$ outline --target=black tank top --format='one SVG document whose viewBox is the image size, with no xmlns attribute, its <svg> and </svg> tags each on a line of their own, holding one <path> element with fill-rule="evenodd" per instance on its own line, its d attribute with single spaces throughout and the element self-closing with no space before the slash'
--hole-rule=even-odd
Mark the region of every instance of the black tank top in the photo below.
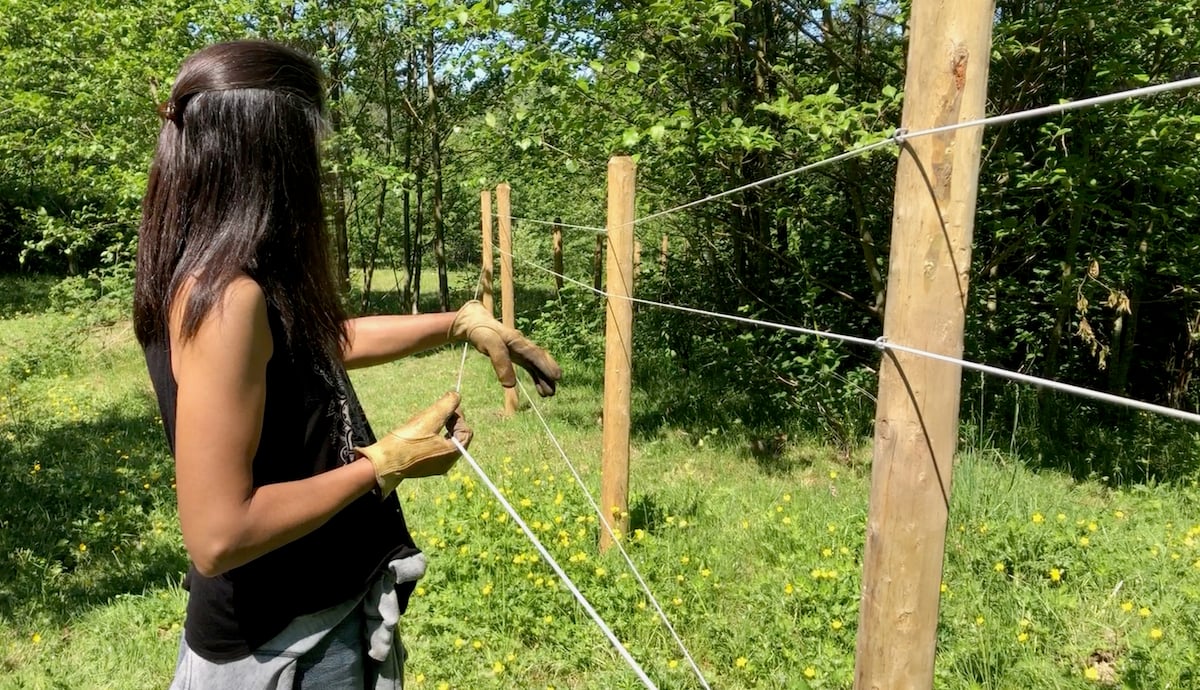
<svg viewBox="0 0 1200 690">
<path fill-rule="evenodd" d="M 294 617 L 324 609 L 361 594 L 389 560 L 418 553 L 395 495 L 383 501 L 372 491 L 349 505 L 313 532 L 217 577 L 204 577 L 191 565 L 183 585 L 189 592 L 185 630 L 187 645 L 206 660 L 219 661 L 245 657 L 285 628 Z M 353 461 L 353 448 L 376 441 L 342 365 L 314 366 L 313 361 L 298 361 L 288 349 L 282 326 L 274 309 L 268 309 L 274 348 L 267 370 L 265 407 L 261 435 L 252 468 L 254 486 L 307 478 Z M 169 343 L 149 343 L 144 351 L 169 444 L 174 454 L 177 387 L 172 371 Z M 403 612 L 414 585 L 406 582 L 397 588 Z"/>
</svg>

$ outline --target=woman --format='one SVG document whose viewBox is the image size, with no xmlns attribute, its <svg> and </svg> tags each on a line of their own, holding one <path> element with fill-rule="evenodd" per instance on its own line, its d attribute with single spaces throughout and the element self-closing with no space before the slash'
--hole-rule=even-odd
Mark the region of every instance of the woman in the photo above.
<svg viewBox="0 0 1200 690">
<path fill-rule="evenodd" d="M 541 395 L 551 395 L 562 372 L 551 357 L 472 301 L 456 313 L 346 319 L 331 274 L 321 198 L 320 137 L 324 129 L 321 71 L 309 57 L 283 46 L 263 41 L 242 41 L 211 46 L 187 58 L 160 113 L 164 119 L 143 204 L 135 298 L 135 322 L 176 464 L 178 508 L 189 560 L 187 617 L 173 688 L 400 687 L 403 650 L 391 632 L 425 563 L 406 527 L 394 489 L 402 479 L 446 473 L 459 454 L 449 438 L 471 440 L 453 392 L 376 442 L 350 384 L 345 368 L 377 364 L 456 340 L 468 340 L 491 358 L 503 386 L 515 386 L 513 362 L 529 370 Z"/>
</svg>

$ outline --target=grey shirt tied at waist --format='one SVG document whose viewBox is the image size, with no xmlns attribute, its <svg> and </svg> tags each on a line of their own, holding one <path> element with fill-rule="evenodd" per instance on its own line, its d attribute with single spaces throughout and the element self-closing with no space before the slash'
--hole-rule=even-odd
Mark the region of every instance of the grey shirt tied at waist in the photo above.
<svg viewBox="0 0 1200 690">
<path fill-rule="evenodd" d="M 396 584 L 415 581 L 424 575 L 426 568 L 425 555 L 419 554 L 392 561 L 361 598 L 352 599 L 330 608 L 296 618 L 281 632 L 249 656 L 232 661 L 214 662 L 203 659 L 181 642 L 180 653 L 171 690 L 245 690 L 250 688 L 268 690 L 293 690 L 298 659 L 313 649 L 358 607 L 362 607 L 367 623 L 366 647 L 368 656 L 378 663 L 378 671 L 367 687 L 376 690 L 403 690 L 404 651 L 395 631 L 400 615 L 399 601 L 395 591 Z"/>
</svg>

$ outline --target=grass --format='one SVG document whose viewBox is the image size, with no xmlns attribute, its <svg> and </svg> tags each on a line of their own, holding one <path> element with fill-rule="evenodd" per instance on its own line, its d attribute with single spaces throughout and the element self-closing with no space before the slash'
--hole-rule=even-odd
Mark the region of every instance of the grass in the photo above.
<svg viewBox="0 0 1200 690">
<path fill-rule="evenodd" d="M 177 586 L 186 563 L 175 516 L 171 466 L 140 356 L 126 325 L 92 326 L 60 314 L 12 305 L 0 321 L 0 623 L 0 688 L 150 688 L 169 683 L 186 596 Z M 961 453 L 955 472 L 939 628 L 936 688 L 1187 688 L 1200 686 L 1196 673 L 1200 643 L 1200 492 L 1194 484 L 1108 486 L 1030 467 L 1020 459 L 983 449 Z M 748 433 L 732 422 L 697 432 L 643 415 L 632 443 L 629 553 L 714 688 L 846 688 L 851 687 L 870 449 L 843 450 L 794 438 L 764 451 Z M 408 683 L 415 688 L 635 688 L 641 685 L 463 461 L 445 478 L 407 482 L 399 488 L 413 532 L 430 557 L 430 569 L 401 624 L 410 656 Z M 597 521 L 533 410 L 506 419 L 500 389 L 483 357 L 471 353 L 463 380 L 464 406 L 477 434 L 470 450 L 660 688 L 691 688 L 699 685 L 617 553 L 596 553 Z M 462 352 L 456 347 L 354 374 L 358 394 L 380 431 L 455 385 Z M 594 496 L 599 475 L 601 382 L 592 367 L 567 359 L 561 394 L 536 404 Z M 635 407 L 650 410 L 655 402 L 636 392 Z"/>
</svg>

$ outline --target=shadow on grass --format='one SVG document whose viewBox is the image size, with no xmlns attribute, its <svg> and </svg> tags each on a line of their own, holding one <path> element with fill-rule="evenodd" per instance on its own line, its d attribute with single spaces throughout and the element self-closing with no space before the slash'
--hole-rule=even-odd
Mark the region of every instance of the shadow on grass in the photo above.
<svg viewBox="0 0 1200 690">
<path fill-rule="evenodd" d="M 61 623 L 85 609 L 103 604 L 119 594 L 143 592 L 149 587 L 178 582 L 188 563 L 175 524 L 174 470 L 161 429 L 148 402 L 133 406 L 129 398 L 96 412 L 96 421 L 72 422 L 55 419 L 16 419 L 0 428 L 0 469 L 5 475 L 0 490 L 0 617 L 20 622 L 39 617 Z"/>
</svg>

